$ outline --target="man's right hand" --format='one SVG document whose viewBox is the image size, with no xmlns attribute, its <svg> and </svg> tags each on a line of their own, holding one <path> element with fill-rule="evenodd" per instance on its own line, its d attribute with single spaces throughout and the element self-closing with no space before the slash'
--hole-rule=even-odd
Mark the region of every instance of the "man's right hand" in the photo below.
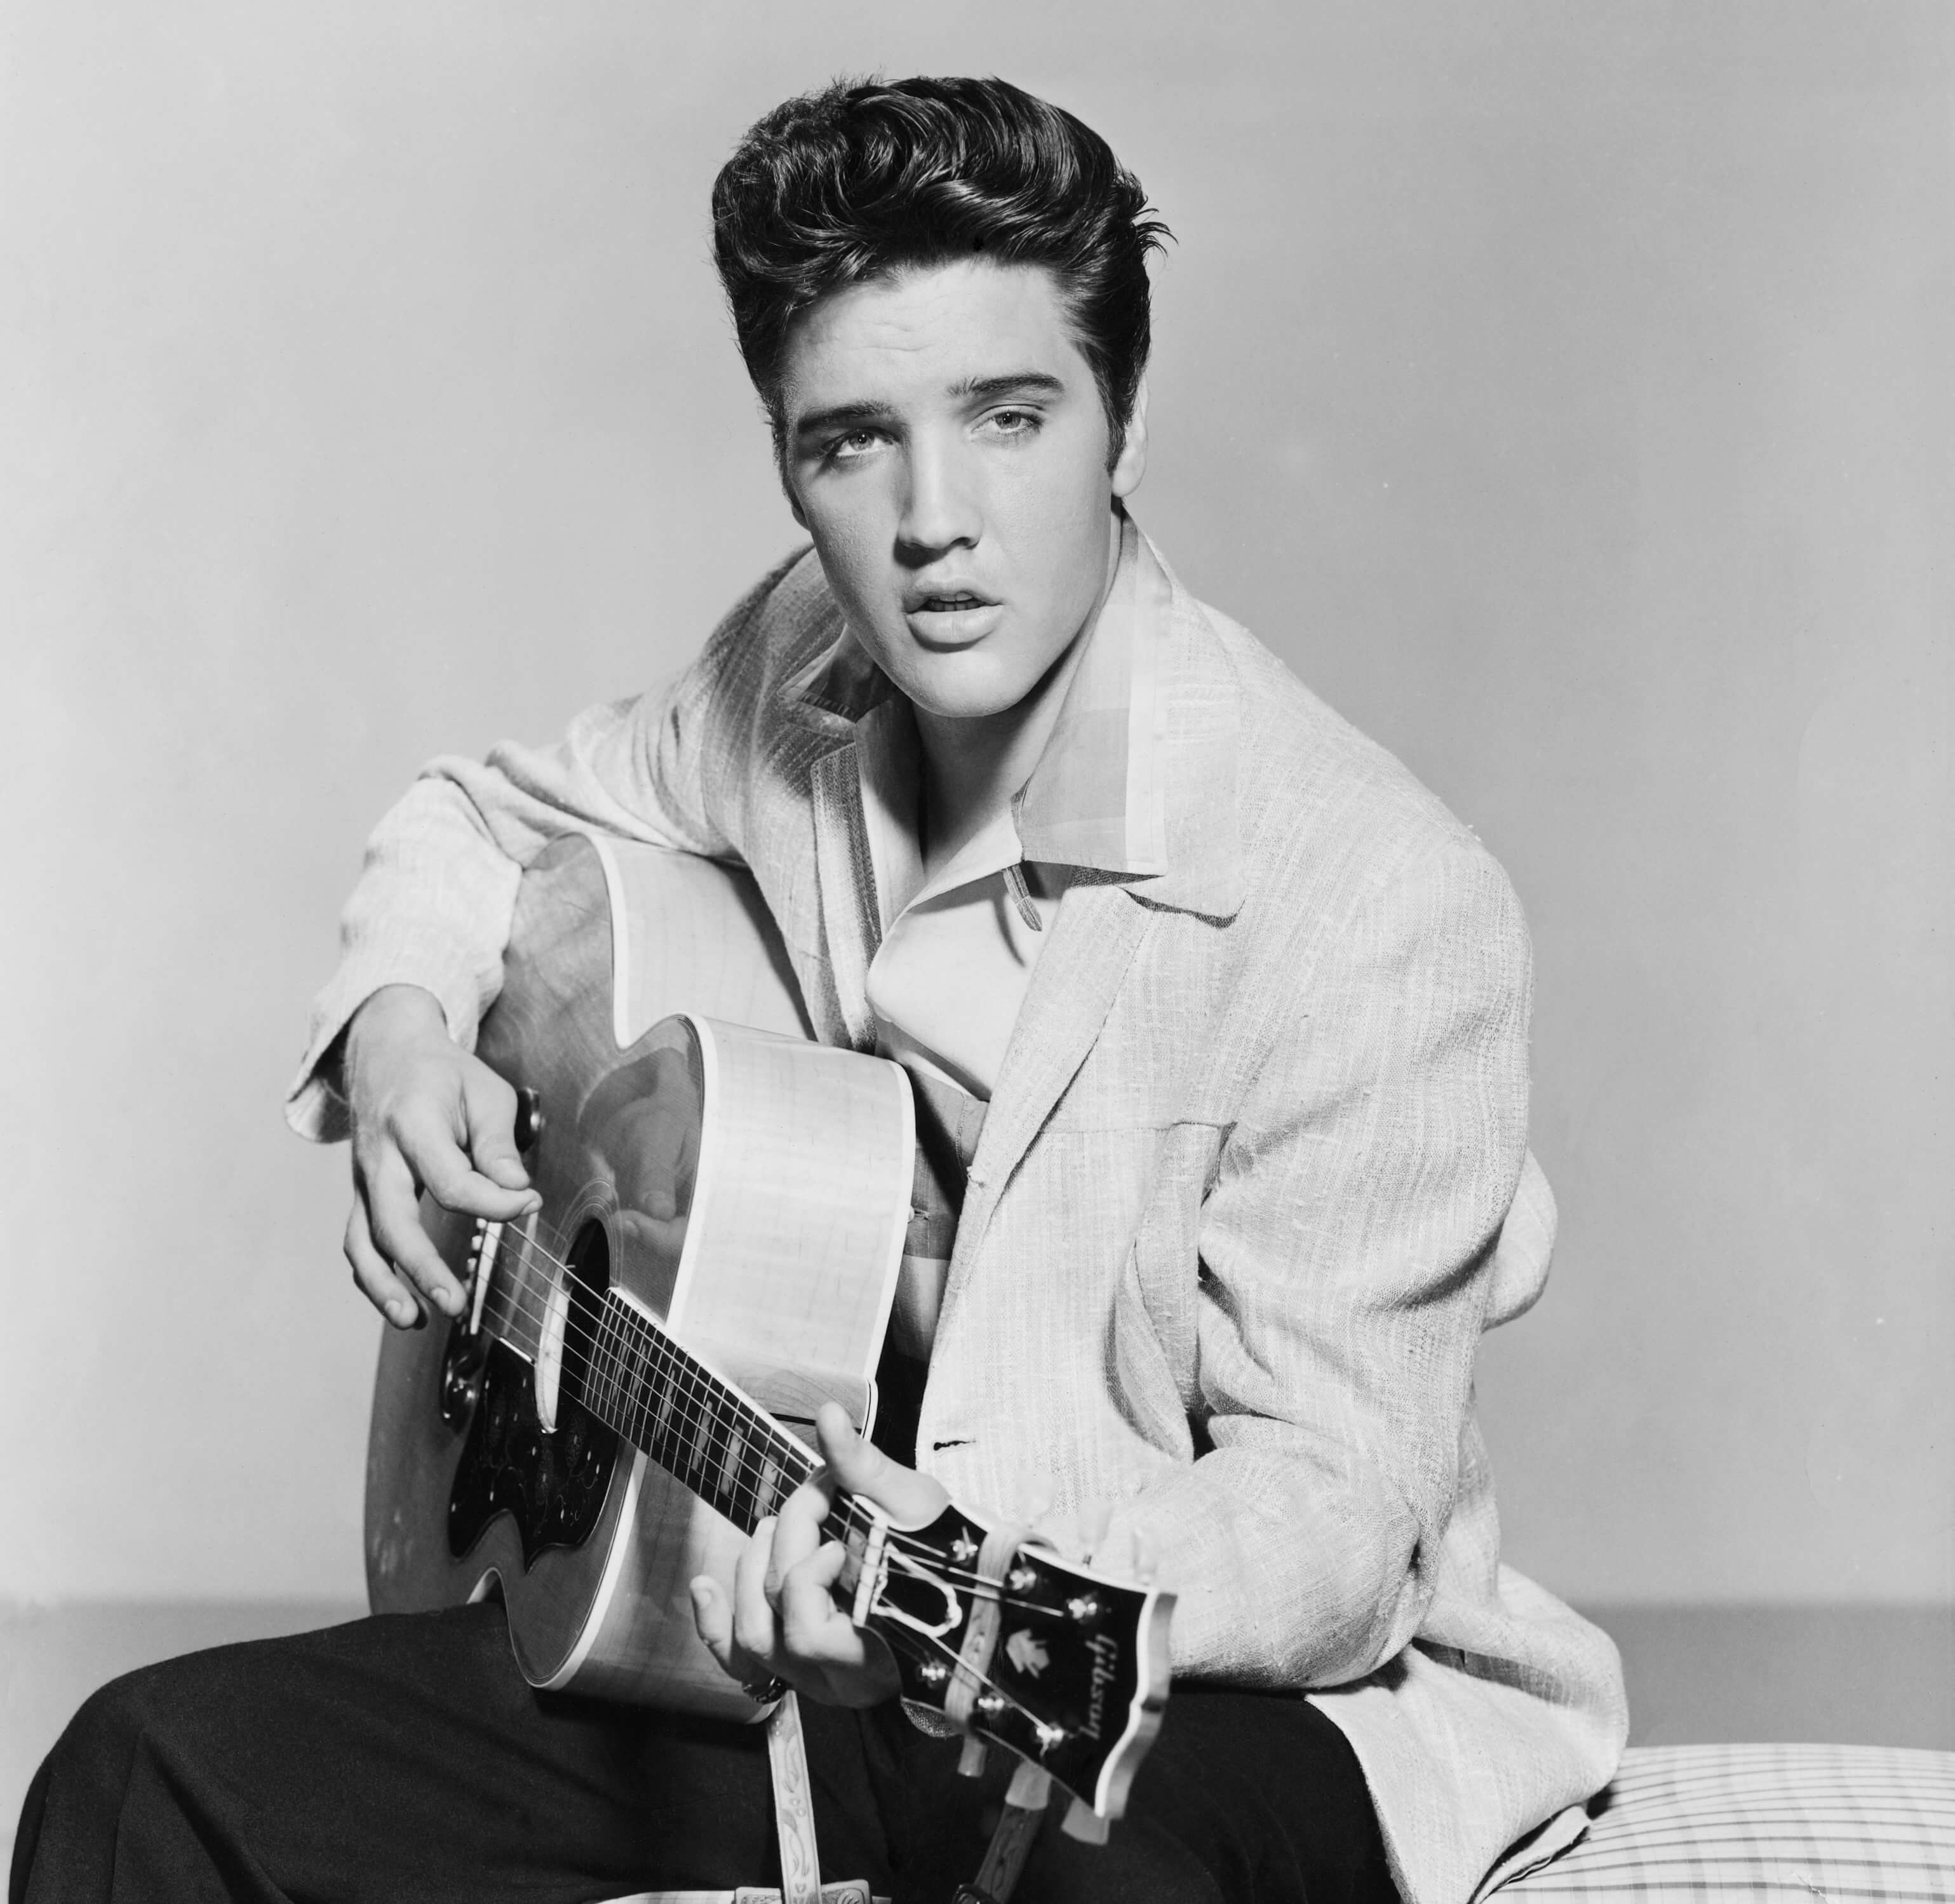
<svg viewBox="0 0 1955 1904">
<path fill-rule="evenodd" d="M 493 1220 L 512 1221 L 539 1207 L 514 1141 L 516 1096 L 511 1086 L 449 1037 L 441 1008 L 432 994 L 417 987 L 395 984 L 372 993 L 351 1019 L 342 1046 L 340 1083 L 351 1118 L 354 1201 L 344 1246 L 357 1286 L 395 1327 L 418 1327 L 425 1319 L 423 1299 L 451 1316 L 460 1314 L 465 1298 L 461 1286 L 443 1262 L 420 1223 L 417 1199 L 423 1188 L 449 1211 Z"/>
</svg>

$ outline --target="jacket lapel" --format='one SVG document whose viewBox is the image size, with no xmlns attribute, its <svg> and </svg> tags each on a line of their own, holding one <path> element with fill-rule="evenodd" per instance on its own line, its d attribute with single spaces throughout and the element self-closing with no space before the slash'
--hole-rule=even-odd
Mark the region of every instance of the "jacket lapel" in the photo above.
<svg viewBox="0 0 1955 1904">
<path fill-rule="evenodd" d="M 1013 1029 L 969 1175 L 946 1289 L 947 1301 L 965 1281 L 997 1200 L 1032 1141 L 1094 1043 L 1154 915 L 1119 885 L 1097 883 L 1072 886 L 1064 896 Z"/>
<path fill-rule="evenodd" d="M 858 1050 L 874 1050 L 877 1031 L 867 998 L 867 968 L 879 938 L 873 870 L 862 809 L 856 743 L 852 739 L 817 759 L 812 769 L 814 821 L 824 936 L 837 1002 L 850 1045 Z"/>
</svg>

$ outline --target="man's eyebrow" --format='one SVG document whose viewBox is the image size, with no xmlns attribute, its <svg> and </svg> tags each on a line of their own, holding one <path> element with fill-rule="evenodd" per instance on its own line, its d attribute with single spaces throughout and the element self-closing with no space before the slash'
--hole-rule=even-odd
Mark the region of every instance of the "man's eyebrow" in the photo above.
<svg viewBox="0 0 1955 1904">
<path fill-rule="evenodd" d="M 950 386 L 947 394 L 954 398 L 991 397 L 1015 392 L 1036 392 L 1053 395 L 1064 395 L 1066 386 L 1060 378 L 1047 372 L 1026 370 L 991 376 L 964 379 Z"/>
<path fill-rule="evenodd" d="M 796 419 L 794 433 L 798 438 L 886 420 L 892 414 L 892 407 L 886 402 L 873 399 L 864 399 L 831 406 Z"/>
</svg>

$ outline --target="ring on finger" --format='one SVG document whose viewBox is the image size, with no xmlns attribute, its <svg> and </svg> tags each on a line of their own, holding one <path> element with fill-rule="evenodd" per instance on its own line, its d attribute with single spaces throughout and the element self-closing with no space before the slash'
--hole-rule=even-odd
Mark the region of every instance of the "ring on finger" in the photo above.
<svg viewBox="0 0 1955 1904">
<path fill-rule="evenodd" d="M 785 1696 L 790 1688 L 781 1677 L 776 1674 L 763 1681 L 742 1682 L 741 1689 L 757 1705 L 768 1706 L 776 1704 Z"/>
</svg>

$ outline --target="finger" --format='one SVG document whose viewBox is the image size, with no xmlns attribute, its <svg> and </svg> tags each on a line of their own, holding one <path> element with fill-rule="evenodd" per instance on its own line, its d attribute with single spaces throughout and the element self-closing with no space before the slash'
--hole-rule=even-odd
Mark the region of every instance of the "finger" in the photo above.
<svg viewBox="0 0 1955 1904">
<path fill-rule="evenodd" d="M 777 1600 L 782 1580 L 791 1570 L 817 1551 L 823 1544 L 822 1527 L 833 1503 L 833 1484 L 819 1475 L 800 1486 L 781 1508 L 773 1541 L 767 1591 L 770 1603 Z"/>
<path fill-rule="evenodd" d="M 744 1676 L 736 1666 L 732 1607 L 716 1582 L 709 1576 L 700 1575 L 689 1582 L 689 1591 L 697 1635 L 721 1669 L 737 1681 Z"/>
<path fill-rule="evenodd" d="M 850 1667 L 859 1666 L 864 1656 L 860 1633 L 837 1607 L 831 1591 L 843 1571 L 848 1556 L 839 1544 L 830 1542 L 785 1573 L 779 1594 L 778 1644 L 798 1664 Z"/>
<path fill-rule="evenodd" d="M 836 1481 L 847 1492 L 862 1496 L 882 1509 L 899 1526 L 913 1528 L 927 1525 L 937 1517 L 949 1503 L 949 1496 L 940 1482 L 897 1463 L 855 1433 L 842 1408 L 830 1402 L 819 1410 L 816 1425 L 820 1446 Z"/>
<path fill-rule="evenodd" d="M 901 1691 L 901 1677 L 892 1653 L 881 1637 L 854 1626 L 836 1601 L 833 1589 L 843 1575 L 848 1556 L 839 1544 L 830 1543 L 791 1572 L 783 1582 L 779 1644 L 789 1663 L 789 1676 L 820 1686 L 819 1695 L 832 1703 L 857 1707 L 877 1704 Z"/>
<path fill-rule="evenodd" d="M 443 1312 L 451 1316 L 460 1314 L 464 1299 L 461 1284 L 446 1266 L 420 1222 L 412 1175 L 398 1151 L 384 1147 L 373 1166 L 361 1174 L 367 1212 L 373 1243 L 392 1268 Z"/>
<path fill-rule="evenodd" d="M 425 1314 L 406 1285 L 396 1276 L 373 1244 L 364 1202 L 357 1193 L 345 1235 L 344 1249 L 357 1287 L 395 1327 L 406 1329 L 423 1325 Z"/>
<path fill-rule="evenodd" d="M 538 1205 L 534 1192 L 525 1188 L 505 1187 L 474 1169 L 466 1152 L 431 1108 L 417 1104 L 393 1120 L 391 1135 L 414 1179 L 445 1208 L 458 1213 L 505 1222 L 527 1213 Z"/>
<path fill-rule="evenodd" d="M 514 1137 L 518 1097 L 512 1087 L 485 1065 L 473 1064 L 464 1072 L 461 1089 L 462 1109 L 467 1147 L 476 1173 L 496 1188 L 508 1191 L 527 1191 L 530 1188 L 529 1175 L 521 1160 Z"/>
<path fill-rule="evenodd" d="M 764 1668 L 757 1676 L 767 1677 L 776 1670 L 777 1638 L 774 1612 L 767 1591 L 776 1524 L 772 1517 L 760 1522 L 741 1554 L 735 1572 L 732 1615 L 734 1642 L 740 1650 Z"/>
</svg>

